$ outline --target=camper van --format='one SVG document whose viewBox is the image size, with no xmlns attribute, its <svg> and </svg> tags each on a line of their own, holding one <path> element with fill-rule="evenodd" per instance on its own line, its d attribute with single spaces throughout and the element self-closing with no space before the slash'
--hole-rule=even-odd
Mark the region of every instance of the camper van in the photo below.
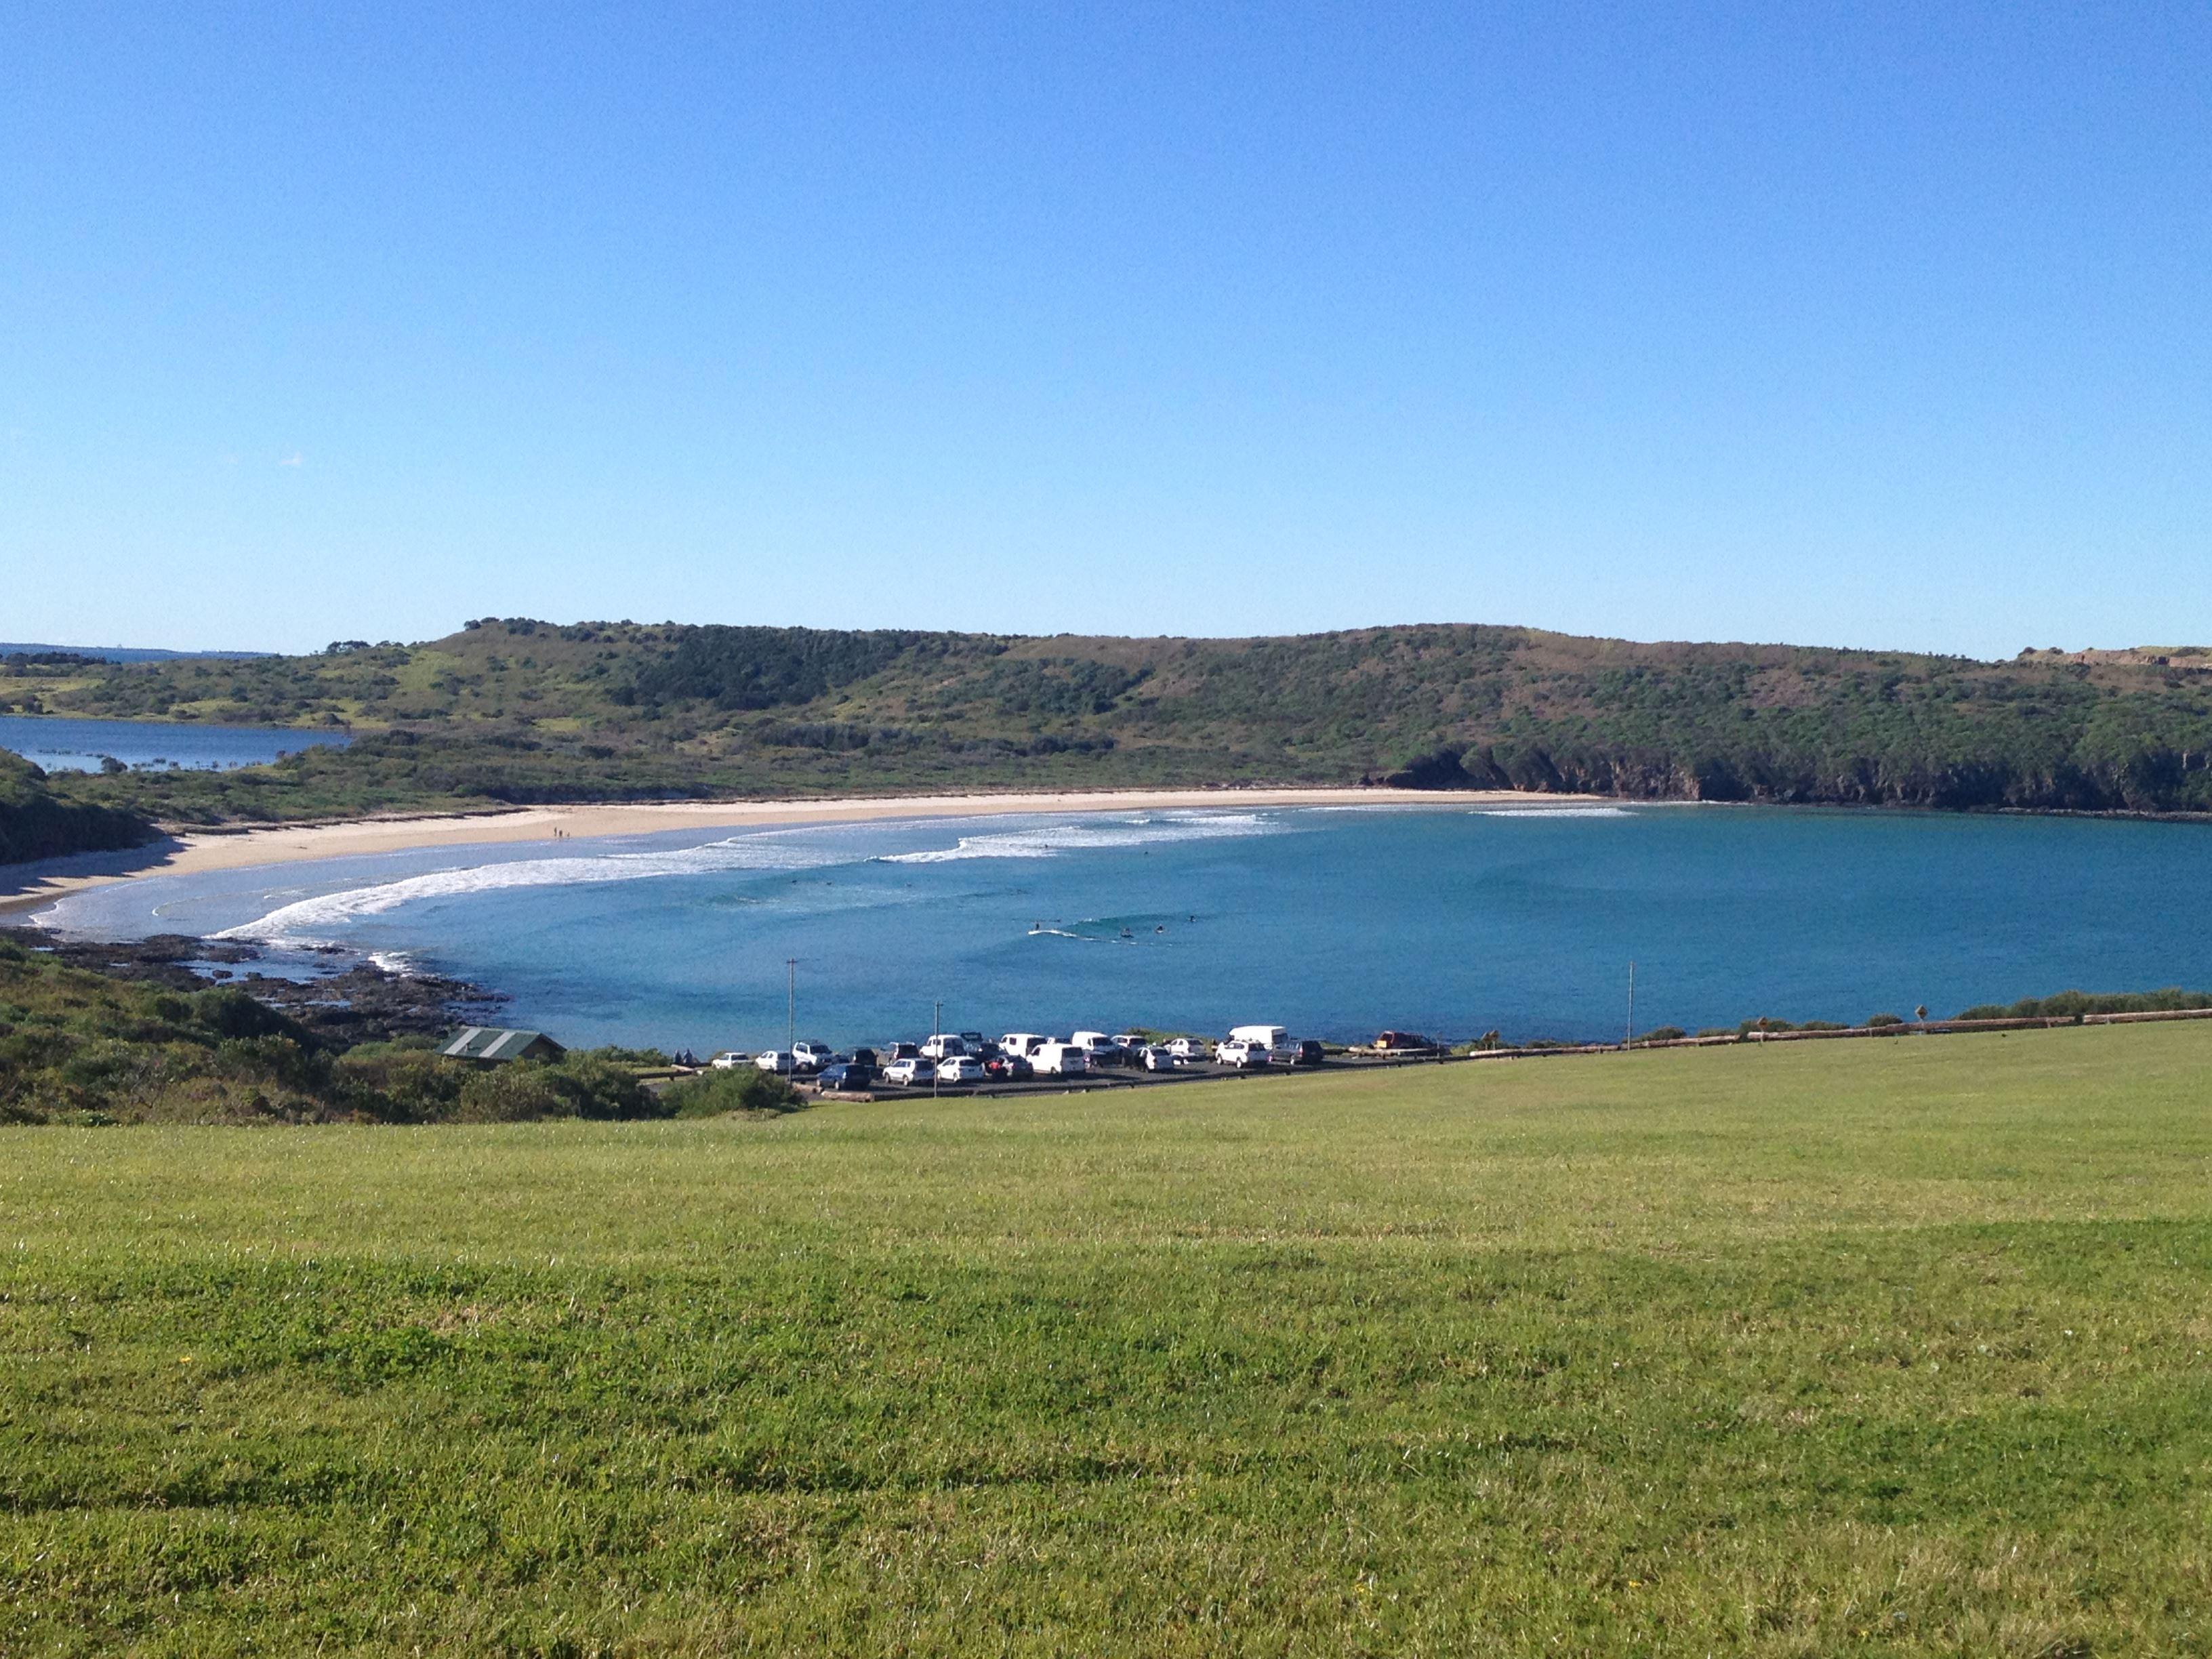
<svg viewBox="0 0 2212 1659">
<path fill-rule="evenodd" d="M 1037 1051 L 1053 1039 L 1046 1036 L 1029 1033 L 1007 1033 L 998 1041 L 1003 1054 L 1022 1059 L 1033 1060 Z"/>
<path fill-rule="evenodd" d="M 1088 1055 L 1083 1048 L 1071 1042 L 1049 1040 L 1027 1055 L 1037 1076 L 1071 1076 L 1085 1074 L 1091 1068 Z"/>
<path fill-rule="evenodd" d="M 1229 1034 L 1231 1040 L 1267 1048 L 1274 1054 L 1284 1054 L 1296 1046 L 1285 1028 L 1280 1025 L 1248 1024 L 1232 1028 Z"/>
</svg>

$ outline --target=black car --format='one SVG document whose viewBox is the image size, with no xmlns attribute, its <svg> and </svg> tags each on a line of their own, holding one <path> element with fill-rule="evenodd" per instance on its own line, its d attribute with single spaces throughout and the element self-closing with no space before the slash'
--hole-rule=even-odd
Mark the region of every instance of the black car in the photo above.
<svg viewBox="0 0 2212 1659">
<path fill-rule="evenodd" d="M 864 1064 L 855 1061 L 834 1063 L 817 1074 L 814 1080 L 822 1090 L 836 1092 L 866 1091 L 875 1086 L 878 1075 L 872 1065 Z"/>
<path fill-rule="evenodd" d="M 847 1063 L 860 1066 L 873 1072 L 878 1064 L 878 1057 L 875 1050 L 866 1047 L 856 1047 L 852 1052 Z"/>
<path fill-rule="evenodd" d="M 1325 1057 L 1324 1047 L 1320 1041 L 1310 1039 L 1299 1041 L 1289 1060 L 1292 1066 L 1307 1066 L 1322 1065 Z"/>
</svg>

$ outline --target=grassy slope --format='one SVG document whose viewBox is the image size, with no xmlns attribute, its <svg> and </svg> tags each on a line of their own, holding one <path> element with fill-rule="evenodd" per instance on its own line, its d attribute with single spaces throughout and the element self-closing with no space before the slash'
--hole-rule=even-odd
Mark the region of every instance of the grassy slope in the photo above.
<svg viewBox="0 0 2212 1659">
<path fill-rule="evenodd" d="M 1243 1084 L 1125 1100 L 829 1108 L 770 1126 L 695 1123 L 471 1130 L 18 1131 L 1 1169 L 0 1650 L 28 1652 L 433 1651 L 2161 1653 L 2203 1650 L 2212 1593 L 2205 1498 L 2212 1442 L 2212 1117 L 2206 1110 L 2212 1031 L 2168 1027 L 1639 1056 Z"/>
<path fill-rule="evenodd" d="M 1255 781 L 1352 782 L 1448 750 L 1466 756 L 1431 779 L 1659 796 L 2162 810 L 2212 805 L 2212 655 L 2182 650 L 1984 663 L 1925 655 L 1739 645 L 1641 644 L 1492 627 L 1415 627 L 1270 640 L 1031 638 L 491 622 L 440 641 L 305 658 L 127 665 L 64 690 L 0 678 L 0 701 L 83 714 L 351 724 L 370 738 L 343 757 L 325 753 L 245 774 L 70 781 L 70 790 L 183 819 L 298 816 L 510 800 L 926 787 L 1051 787 Z"/>
</svg>

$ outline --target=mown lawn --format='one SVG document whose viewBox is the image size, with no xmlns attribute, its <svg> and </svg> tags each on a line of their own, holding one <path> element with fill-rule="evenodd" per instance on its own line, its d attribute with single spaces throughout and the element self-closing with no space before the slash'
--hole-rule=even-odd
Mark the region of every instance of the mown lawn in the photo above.
<svg viewBox="0 0 2212 1659">
<path fill-rule="evenodd" d="M 1102 1100 L 829 1107 L 782 1121 L 393 1128 L 0 1131 L 0 1653 L 595 1652 L 2148 1654 L 2212 1650 L 2212 1027 L 2180 1025 L 1673 1053 L 1190 1087 Z"/>
</svg>

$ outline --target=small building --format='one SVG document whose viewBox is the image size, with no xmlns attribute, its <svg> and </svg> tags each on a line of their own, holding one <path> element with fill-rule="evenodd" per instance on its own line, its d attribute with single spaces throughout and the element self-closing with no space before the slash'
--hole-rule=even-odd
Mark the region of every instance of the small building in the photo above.
<svg viewBox="0 0 2212 1659">
<path fill-rule="evenodd" d="M 566 1048 L 543 1033 L 528 1030 L 468 1027 L 441 1051 L 442 1056 L 477 1062 L 494 1063 L 521 1059 L 545 1061 L 559 1060 L 566 1053 Z"/>
</svg>

